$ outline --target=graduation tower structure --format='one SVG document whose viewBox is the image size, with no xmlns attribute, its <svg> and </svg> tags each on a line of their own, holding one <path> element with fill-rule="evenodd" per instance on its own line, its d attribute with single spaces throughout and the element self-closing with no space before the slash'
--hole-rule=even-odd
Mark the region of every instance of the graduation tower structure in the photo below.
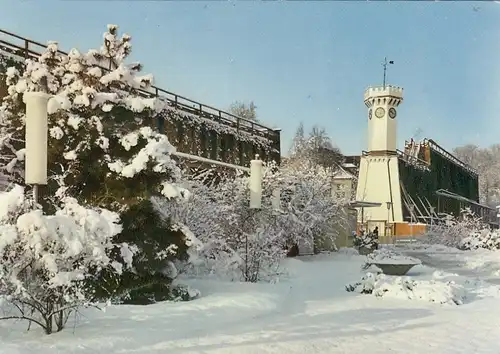
<svg viewBox="0 0 500 354">
<path fill-rule="evenodd" d="M 424 139 L 419 142 L 405 140 L 404 151 L 397 149 L 397 122 L 400 117 L 397 110 L 403 101 L 403 88 L 390 85 L 382 85 L 367 88 L 364 93 L 364 102 L 367 108 L 367 121 L 368 125 L 367 148 L 359 158 L 359 170 L 356 197 L 357 204 L 374 204 L 369 207 L 358 208 L 358 229 L 370 230 L 378 226 L 380 235 L 412 235 L 424 233 L 429 224 L 440 222 L 445 215 L 458 215 L 462 209 L 468 207 L 488 221 L 493 222 L 492 214 L 495 210 L 479 203 L 478 174 L 475 170 L 448 152 L 431 139 Z"/>
</svg>

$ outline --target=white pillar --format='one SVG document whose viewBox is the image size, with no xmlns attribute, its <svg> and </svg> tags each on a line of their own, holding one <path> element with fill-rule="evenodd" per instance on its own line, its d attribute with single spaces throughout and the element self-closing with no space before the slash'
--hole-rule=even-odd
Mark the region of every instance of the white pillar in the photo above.
<svg viewBox="0 0 500 354">
<path fill-rule="evenodd" d="M 23 96 L 23 100 L 26 105 L 25 143 L 25 184 L 47 185 L 47 151 L 48 129 L 48 120 L 47 105 L 50 95 L 42 92 L 26 92 Z"/>
<path fill-rule="evenodd" d="M 263 167 L 263 160 L 258 159 L 258 155 L 256 155 L 255 159 L 250 161 L 250 178 L 249 182 L 250 196 L 250 209 L 261 209 L 262 189 Z"/>
</svg>

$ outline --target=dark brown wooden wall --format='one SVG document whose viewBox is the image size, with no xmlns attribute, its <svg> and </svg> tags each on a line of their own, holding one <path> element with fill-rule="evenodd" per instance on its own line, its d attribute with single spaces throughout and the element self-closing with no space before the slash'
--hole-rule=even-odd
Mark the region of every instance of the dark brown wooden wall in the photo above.
<svg viewBox="0 0 500 354">
<path fill-rule="evenodd" d="M 279 149 L 275 149 L 279 141 L 273 141 L 271 146 L 265 148 L 255 143 L 248 141 L 238 140 L 233 134 L 217 133 L 216 131 L 207 129 L 205 126 L 196 127 L 183 125 L 181 121 L 168 121 L 168 120 L 159 125 L 174 146 L 181 152 L 187 153 L 215 160 L 242 166 L 249 166 L 250 162 L 257 153 L 263 161 L 273 161 L 280 162 L 280 156 Z"/>
</svg>

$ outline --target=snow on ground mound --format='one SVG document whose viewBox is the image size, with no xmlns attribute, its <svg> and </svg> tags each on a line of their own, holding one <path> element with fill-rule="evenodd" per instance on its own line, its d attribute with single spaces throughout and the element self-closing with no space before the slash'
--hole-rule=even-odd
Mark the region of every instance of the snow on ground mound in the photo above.
<svg viewBox="0 0 500 354">
<path fill-rule="evenodd" d="M 459 274 L 446 272 L 441 270 L 437 270 L 432 273 L 432 279 L 441 281 L 443 282 L 453 280 L 453 282 L 461 284 L 465 289 L 467 293 L 467 303 L 477 299 L 488 298 L 500 299 L 500 286 L 493 284 L 489 281 L 484 279 L 476 278 L 471 278 L 460 276 Z"/>
<path fill-rule="evenodd" d="M 421 261 L 419 259 L 412 257 L 403 255 L 390 248 L 383 248 L 378 250 L 377 250 L 367 256 L 367 264 L 399 264 L 403 265 L 412 264 L 421 264 Z"/>
<path fill-rule="evenodd" d="M 500 287 L 492 284 L 482 279 L 466 279 L 463 284 L 469 293 L 468 299 L 477 298 L 477 299 L 486 298 L 493 298 L 497 299 L 500 298 Z"/>
<path fill-rule="evenodd" d="M 404 301 L 396 299 L 387 291 L 383 298 L 373 296 L 354 296 L 338 286 L 360 278 L 359 268 L 367 257 L 361 256 L 350 257 L 335 253 L 328 255 L 301 257 L 285 262 L 297 275 L 277 284 L 232 282 L 209 279 L 191 279 L 189 283 L 202 291 L 203 296 L 195 301 L 183 302 L 164 302 L 146 306 L 111 305 L 105 312 L 82 309 L 82 316 L 70 316 L 68 328 L 75 326 L 75 331 L 70 330 L 49 336 L 43 336 L 33 328 L 28 333 L 22 323 L 0 321 L 0 354 L 102 353 L 141 354 L 179 353 L 242 354 L 259 353 L 263 354 L 344 353 L 354 354 L 417 353 L 472 353 L 483 354 L 500 353 L 500 349 L 497 338 L 500 334 L 500 309 L 497 305 L 499 299 L 491 298 L 452 308 L 422 301 Z M 477 285 L 462 283 L 462 277 L 453 275 L 448 269 L 436 271 L 431 267 L 417 266 L 423 269 L 413 278 L 418 280 L 436 277 L 448 277 L 467 288 Z"/>
<path fill-rule="evenodd" d="M 467 292 L 464 287 L 451 281 L 445 282 L 437 280 L 415 280 L 409 277 L 392 277 L 381 274 L 366 273 L 360 281 L 346 286 L 347 292 L 357 292 L 363 294 L 371 294 L 377 297 L 386 297 L 411 300 L 417 300 L 442 304 L 458 305 L 462 305 L 466 298 Z"/>
<path fill-rule="evenodd" d="M 455 252 L 458 250 L 455 248 L 438 244 L 430 244 L 419 242 L 418 242 L 414 244 L 409 244 L 399 245 L 396 247 L 404 247 L 405 250 L 410 251 L 417 251 L 433 253 L 444 253 Z"/>
<path fill-rule="evenodd" d="M 435 270 L 432 274 L 433 279 L 439 279 L 437 280 L 445 279 L 451 277 L 458 277 L 458 274 L 454 273 L 446 272 L 442 270 Z"/>
<path fill-rule="evenodd" d="M 424 263 L 436 268 L 450 268 L 460 274 L 470 276 L 480 276 L 489 278 L 500 285 L 500 250 L 490 250 L 481 248 L 474 250 L 460 250 L 455 248 L 439 245 L 431 245 L 421 244 L 418 249 L 414 247 L 406 246 L 401 250 L 417 257 L 423 256 L 425 259 Z"/>
<path fill-rule="evenodd" d="M 500 251 L 476 250 L 477 251 L 466 252 L 464 255 L 464 267 L 468 269 L 474 270 L 489 274 L 493 276 L 500 276 Z"/>
</svg>

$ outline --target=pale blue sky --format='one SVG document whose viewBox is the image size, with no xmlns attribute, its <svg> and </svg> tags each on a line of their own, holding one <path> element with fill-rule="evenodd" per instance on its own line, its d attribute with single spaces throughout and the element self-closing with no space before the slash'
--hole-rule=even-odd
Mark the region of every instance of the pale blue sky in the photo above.
<svg viewBox="0 0 500 354">
<path fill-rule="evenodd" d="M 405 87 L 405 101 L 399 110 L 399 146 L 418 129 L 422 130 L 420 138 L 431 137 L 448 149 L 460 144 L 473 143 L 484 145 L 500 142 L 500 4 L 493 2 L 331 2 L 175 1 L 13 1 L 1 0 L 0 27 L 38 41 L 58 40 L 64 50 L 74 47 L 85 49 L 99 46 L 107 23 L 117 24 L 133 37 L 134 60 L 142 61 L 146 72 L 154 73 L 157 86 L 219 108 L 226 108 L 234 100 L 255 100 L 261 120 L 268 125 L 282 128 L 283 153 L 288 149 L 290 139 L 301 120 L 308 127 L 317 124 L 324 126 L 338 146 L 347 154 L 356 154 L 366 147 L 366 109 L 362 101 L 364 88 L 382 82 L 382 62 L 385 55 L 396 63 L 389 68 L 388 82 Z"/>
</svg>

